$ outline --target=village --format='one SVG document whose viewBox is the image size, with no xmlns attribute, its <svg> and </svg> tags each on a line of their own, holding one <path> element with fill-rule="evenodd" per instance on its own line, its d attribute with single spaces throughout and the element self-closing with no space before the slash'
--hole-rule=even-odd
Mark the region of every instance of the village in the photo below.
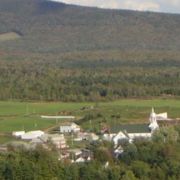
<svg viewBox="0 0 180 180">
<path fill-rule="evenodd" d="M 168 124 L 173 122 L 175 120 L 168 118 L 167 112 L 159 114 L 155 114 L 154 108 L 152 108 L 148 121 L 147 126 L 143 131 L 139 132 L 132 131 L 130 130 L 134 125 L 129 125 L 131 128 L 127 129 L 123 129 L 117 126 L 110 129 L 104 127 L 99 134 L 91 131 L 84 131 L 79 125 L 75 123 L 75 116 L 41 116 L 41 118 L 46 119 L 63 119 L 67 120 L 55 129 L 53 131 L 45 132 L 41 130 L 29 131 L 28 132 L 22 131 L 13 131 L 12 135 L 17 141 L 12 142 L 11 145 L 15 147 L 22 146 L 28 149 L 32 149 L 37 147 L 39 145 L 48 150 L 54 148 L 58 151 L 59 157 L 58 155 L 58 160 L 65 161 L 63 160 L 68 160 L 72 163 L 81 163 L 91 161 L 93 158 L 93 154 L 87 145 L 96 142 L 107 141 L 113 143 L 113 157 L 118 158 L 124 151 L 121 145 L 122 142 L 133 143 L 134 140 L 138 139 L 142 139 L 151 140 L 153 133 L 160 129 L 162 123 Z M 7 149 L 7 147 L 1 147 L 1 151 Z"/>
</svg>

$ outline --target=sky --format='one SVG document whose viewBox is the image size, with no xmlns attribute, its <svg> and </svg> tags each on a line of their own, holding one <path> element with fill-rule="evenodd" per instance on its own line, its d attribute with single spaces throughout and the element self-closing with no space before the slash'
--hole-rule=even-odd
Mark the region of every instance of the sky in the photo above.
<svg viewBox="0 0 180 180">
<path fill-rule="evenodd" d="M 93 6 L 101 8 L 120 9 L 128 9 L 146 11 L 167 12 L 174 13 L 180 13 L 180 0 L 52 0 L 55 1 L 64 2 L 69 4 L 73 4 L 87 6 Z"/>
</svg>

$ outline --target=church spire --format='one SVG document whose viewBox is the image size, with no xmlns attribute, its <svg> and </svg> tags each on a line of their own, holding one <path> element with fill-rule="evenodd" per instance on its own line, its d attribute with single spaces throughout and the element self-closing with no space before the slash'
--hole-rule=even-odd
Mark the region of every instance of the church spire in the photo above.
<svg viewBox="0 0 180 180">
<path fill-rule="evenodd" d="M 158 128 L 159 128 L 158 124 L 157 123 L 156 114 L 154 110 L 154 109 L 153 107 L 149 118 L 150 123 L 149 127 L 151 130 L 152 131 L 153 131 Z"/>
<path fill-rule="evenodd" d="M 152 107 L 152 112 L 150 113 L 156 113 L 154 111 L 154 107 Z"/>
</svg>

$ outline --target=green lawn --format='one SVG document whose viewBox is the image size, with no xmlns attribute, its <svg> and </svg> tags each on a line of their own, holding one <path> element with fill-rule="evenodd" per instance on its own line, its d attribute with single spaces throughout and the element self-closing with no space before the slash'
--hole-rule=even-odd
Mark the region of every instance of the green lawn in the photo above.
<svg viewBox="0 0 180 180">
<path fill-rule="evenodd" d="M 148 117 L 152 107 L 154 107 L 157 113 L 168 111 L 169 117 L 176 118 L 180 117 L 180 100 L 171 99 L 167 100 L 160 99 L 152 100 L 136 100 L 132 99 L 130 100 L 123 100 L 111 102 L 93 103 L 65 103 L 57 102 L 59 103 L 37 102 L 39 103 L 31 102 L 11 102 L 13 101 L 0 102 L 0 132 L 10 132 L 24 129 L 26 130 L 41 129 L 45 129 L 52 126 L 56 124 L 56 120 L 45 120 L 40 118 L 40 115 L 55 115 L 63 113 L 74 115 L 78 117 L 82 117 L 88 114 L 94 115 L 90 122 L 89 120 L 81 123 L 82 127 L 89 129 L 90 128 L 98 128 L 101 122 L 106 123 L 110 125 L 118 124 L 135 123 L 148 123 Z M 94 109 L 89 107 L 94 106 Z"/>
</svg>

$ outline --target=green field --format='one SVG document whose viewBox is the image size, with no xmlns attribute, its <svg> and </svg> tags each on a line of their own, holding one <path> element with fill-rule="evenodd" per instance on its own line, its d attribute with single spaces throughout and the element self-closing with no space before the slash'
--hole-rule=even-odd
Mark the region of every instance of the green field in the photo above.
<svg viewBox="0 0 180 180">
<path fill-rule="evenodd" d="M 156 112 L 158 113 L 166 111 L 168 112 L 169 117 L 174 118 L 180 117 L 180 100 L 171 99 L 167 100 L 160 99 L 154 100 L 137 100 L 123 100 L 111 102 L 93 103 L 62 103 L 60 102 L 56 103 L 40 102 L 36 103 L 32 102 L 13 102 L 9 101 L 4 102 L 0 101 L 0 132 L 2 133 L 15 131 L 24 129 L 25 131 L 29 130 L 38 129 L 46 130 L 45 129 L 50 127 L 56 125 L 57 121 L 55 120 L 45 120 L 40 118 L 40 115 L 53 115 L 62 114 L 73 115 L 79 118 L 84 116 L 86 117 L 84 121 L 78 121 L 83 127 L 88 129 L 91 128 L 97 128 L 100 123 L 105 123 L 111 125 L 117 124 L 136 123 L 148 123 L 148 117 L 152 107 L 154 107 Z"/>
</svg>

